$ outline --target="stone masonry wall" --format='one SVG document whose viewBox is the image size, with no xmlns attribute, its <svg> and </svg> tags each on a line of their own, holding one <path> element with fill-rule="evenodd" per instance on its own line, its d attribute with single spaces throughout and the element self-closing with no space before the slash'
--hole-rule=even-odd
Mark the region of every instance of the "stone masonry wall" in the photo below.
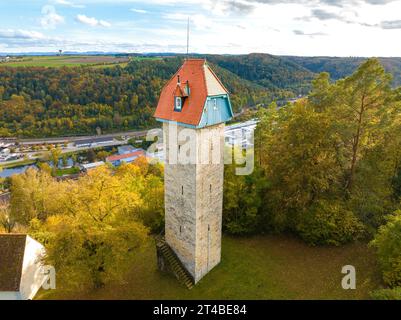
<svg viewBox="0 0 401 320">
<path fill-rule="evenodd" d="M 187 128 L 177 126 L 177 136 L 168 130 L 168 124 L 164 124 L 163 127 L 166 157 L 165 174 L 165 236 L 168 243 L 197 282 L 208 272 L 221 261 L 221 240 L 224 166 L 223 159 L 224 135 L 224 124 L 214 126 L 201 129 L 191 130 L 195 140 L 196 164 L 171 164 L 172 160 L 168 155 L 173 142 L 178 143 L 180 134 L 184 128 L 188 132 Z M 180 141 L 181 150 L 184 150 L 183 141 Z"/>
</svg>

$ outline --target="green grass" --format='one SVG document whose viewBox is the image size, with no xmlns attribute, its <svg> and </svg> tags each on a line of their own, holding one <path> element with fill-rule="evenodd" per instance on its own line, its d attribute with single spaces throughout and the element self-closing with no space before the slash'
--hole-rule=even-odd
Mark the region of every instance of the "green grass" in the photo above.
<svg viewBox="0 0 401 320">
<path fill-rule="evenodd" d="M 123 67 L 128 64 L 125 62 L 118 63 L 119 59 L 112 56 L 71 56 L 28 56 L 24 57 L 17 61 L 12 61 L 5 63 L 1 63 L 0 66 L 19 67 L 73 67 L 89 65 L 95 68 L 104 68 L 116 66 L 118 64 Z"/>
<path fill-rule="evenodd" d="M 222 262 L 198 283 L 192 290 L 188 290 L 179 284 L 173 276 L 161 273 L 157 269 L 155 248 L 153 244 L 144 250 L 133 264 L 131 272 L 127 274 L 123 283 L 112 283 L 97 291 L 73 293 L 69 295 L 60 291 L 41 291 L 37 298 L 48 299 L 368 299 L 370 291 L 374 290 L 382 285 L 374 254 L 365 243 L 357 243 L 340 247 L 311 247 L 296 239 L 287 237 L 275 236 L 262 236 L 250 238 L 235 238 L 223 236 Z M 342 266 L 351 264 L 355 266 L 357 274 L 357 290 L 343 290 L 341 286 L 341 280 L 344 275 L 341 272 Z"/>
<path fill-rule="evenodd" d="M 163 60 L 163 58 L 162 57 L 152 56 L 135 56 L 137 57 L 132 57 L 133 60 L 141 61 L 146 60 Z"/>
<path fill-rule="evenodd" d="M 58 169 L 57 168 L 56 175 L 57 176 L 61 176 L 65 175 L 76 174 L 80 172 L 80 169 L 76 167 L 70 167 L 72 168 Z"/>
<path fill-rule="evenodd" d="M 101 64 L 95 65 L 90 68 L 95 69 L 103 69 L 115 67 L 118 65 L 119 66 L 122 68 L 124 68 L 129 64 L 127 63 L 114 63 L 112 64 Z"/>
</svg>

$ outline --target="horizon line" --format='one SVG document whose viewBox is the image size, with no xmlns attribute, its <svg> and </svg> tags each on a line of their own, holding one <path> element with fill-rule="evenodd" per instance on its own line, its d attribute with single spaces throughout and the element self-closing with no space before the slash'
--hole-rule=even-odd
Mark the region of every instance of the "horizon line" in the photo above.
<svg viewBox="0 0 401 320">
<path fill-rule="evenodd" d="M 259 55 L 266 55 L 282 57 L 300 57 L 323 58 L 401 58 L 401 56 L 361 56 L 343 55 L 332 55 L 334 56 L 326 55 L 305 55 L 283 54 L 273 54 L 265 52 L 260 52 L 238 53 L 233 54 L 229 53 L 206 53 L 190 52 L 189 55 L 201 55 L 208 56 L 212 55 L 223 56 L 238 56 Z M 179 56 L 186 56 L 188 53 L 168 52 L 147 51 L 141 52 L 110 51 L 98 51 L 94 50 L 84 51 L 72 51 L 64 51 L 61 55 L 113 55 L 147 55 L 166 56 L 170 55 Z M 59 51 L 28 51 L 26 52 L 0 52 L 0 57 L 11 56 L 45 56 L 60 55 Z"/>
</svg>

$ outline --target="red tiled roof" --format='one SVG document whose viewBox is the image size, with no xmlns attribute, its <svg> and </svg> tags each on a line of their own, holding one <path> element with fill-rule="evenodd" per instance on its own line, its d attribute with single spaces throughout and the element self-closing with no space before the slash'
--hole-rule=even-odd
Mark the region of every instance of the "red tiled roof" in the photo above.
<svg viewBox="0 0 401 320">
<path fill-rule="evenodd" d="M 174 96 L 185 97 L 187 97 L 186 91 L 185 88 L 184 89 L 180 83 L 179 85 L 177 85 L 175 90 L 174 92 Z"/>
<path fill-rule="evenodd" d="M 145 155 L 143 150 L 139 150 L 134 152 L 120 155 L 116 155 L 107 157 L 106 160 L 111 162 L 112 161 L 116 161 L 125 159 L 135 157 L 143 156 Z"/>
<path fill-rule="evenodd" d="M 23 261 L 25 252 L 26 235 L 18 234 L 0 234 L 0 291 L 12 291 L 14 292 L 19 291 L 22 272 Z"/>
<path fill-rule="evenodd" d="M 161 92 L 157 108 L 154 117 L 171 121 L 175 121 L 195 126 L 199 124 L 208 93 L 208 87 L 205 72 L 206 68 L 210 70 L 212 75 L 221 86 L 221 90 L 227 93 L 227 91 L 216 76 L 206 64 L 205 59 L 187 59 L 174 76 L 170 79 Z M 190 93 L 188 97 L 185 98 L 181 111 L 174 111 L 174 99 L 176 92 L 179 76 L 180 82 L 184 84 L 188 81 Z"/>
</svg>

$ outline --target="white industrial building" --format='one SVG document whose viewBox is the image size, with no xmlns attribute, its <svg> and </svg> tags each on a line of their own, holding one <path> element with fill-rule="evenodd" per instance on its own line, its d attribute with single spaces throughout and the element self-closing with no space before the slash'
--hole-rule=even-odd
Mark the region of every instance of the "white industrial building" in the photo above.
<svg viewBox="0 0 401 320">
<path fill-rule="evenodd" d="M 82 164 L 81 167 L 82 171 L 86 172 L 92 169 L 94 169 L 101 166 L 105 165 L 105 162 L 101 161 L 97 162 L 95 162 L 86 164 Z"/>
<path fill-rule="evenodd" d="M 256 119 L 253 119 L 242 123 L 226 126 L 225 131 L 225 141 L 227 145 L 233 146 L 237 146 L 245 149 L 253 147 L 253 139 L 254 131 L 256 127 L 258 122 Z"/>
</svg>

